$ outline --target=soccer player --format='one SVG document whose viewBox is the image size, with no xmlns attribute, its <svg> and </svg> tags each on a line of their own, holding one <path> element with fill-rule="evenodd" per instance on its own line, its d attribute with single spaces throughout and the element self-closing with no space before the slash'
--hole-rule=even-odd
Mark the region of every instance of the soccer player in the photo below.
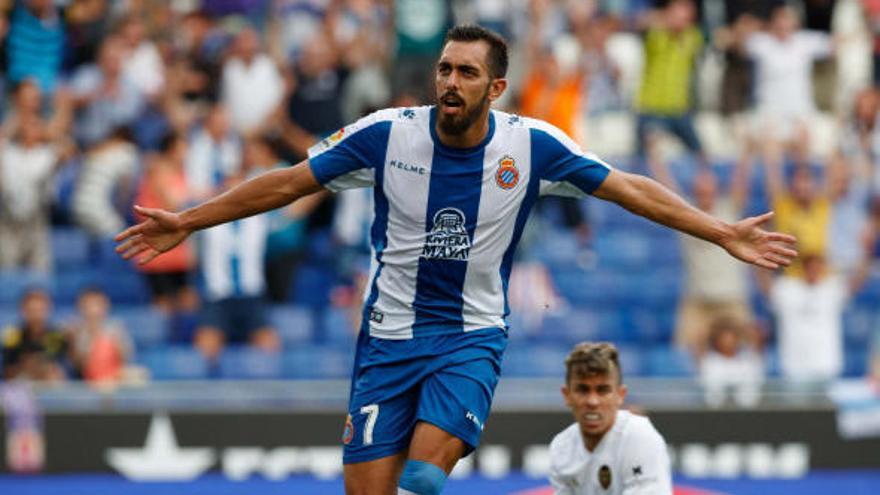
<svg viewBox="0 0 880 495">
<path fill-rule="evenodd" d="M 118 235 L 120 254 L 146 263 L 200 229 L 279 207 L 325 188 L 334 191 L 358 187 L 373 187 L 375 208 L 371 236 L 373 254 L 352 378 L 348 419 L 344 431 L 344 474 L 347 494 L 437 494 L 457 461 L 477 447 L 489 410 L 507 338 L 506 289 L 514 252 L 530 209 L 541 194 L 593 196 L 614 202 L 635 213 L 719 245 L 739 259 L 770 269 L 788 264 L 795 255 L 793 237 L 761 229 L 771 213 L 729 224 L 701 212 L 650 178 L 618 171 L 584 151 L 557 129 L 543 122 L 491 110 L 490 105 L 506 90 L 507 46 L 500 36 L 475 25 L 451 28 L 434 72 L 437 103 L 431 106 L 380 110 L 335 133 L 311 149 L 309 158 L 293 167 L 268 172 L 199 205 L 179 213 L 136 207 L 148 219 Z"/>
<path fill-rule="evenodd" d="M 587 342 L 576 345 L 565 361 L 566 373 L 562 394 L 576 421 L 556 436 L 550 446 L 551 467 L 550 478 L 556 495 L 591 495 L 595 494 L 624 495 L 672 495 L 670 463 L 665 441 L 648 419 L 620 409 L 627 392 L 627 387 L 623 385 L 617 350 L 612 344 Z"/>
</svg>

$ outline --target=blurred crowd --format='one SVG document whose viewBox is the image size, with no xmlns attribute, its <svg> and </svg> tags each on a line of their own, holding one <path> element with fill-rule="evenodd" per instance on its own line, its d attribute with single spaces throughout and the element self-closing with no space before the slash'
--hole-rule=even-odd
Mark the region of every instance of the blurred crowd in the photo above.
<svg viewBox="0 0 880 495">
<path fill-rule="evenodd" d="M 870 275 L 871 262 L 880 252 L 880 95 L 880 0 L 396 0 L 1 0 L 0 5 L 0 85 L 0 271 L 53 272 L 50 230 L 71 225 L 105 241 L 133 222 L 132 204 L 178 210 L 214 195 L 252 175 L 301 161 L 316 142 L 376 108 L 432 103 L 432 67 L 448 27 L 459 22 L 476 22 L 504 34 L 511 43 L 510 89 L 497 108 L 547 120 L 590 149 L 629 134 L 624 155 L 605 157 L 620 168 L 648 174 L 691 198 L 698 207 L 730 221 L 749 213 L 755 182 L 761 185 L 776 228 L 799 236 L 800 261 L 783 272 L 752 274 L 710 244 L 682 238 L 685 281 L 673 342 L 698 360 L 710 403 L 720 403 L 729 385 L 740 404 L 753 401 L 766 373 L 760 354 L 769 334 L 778 345 L 781 375 L 810 385 L 842 374 L 842 317 L 848 302 Z M 292 277 L 303 264 L 305 247 L 314 232 L 330 232 L 340 276 L 351 288 L 336 295 L 339 303 L 357 306 L 357 286 L 362 284 L 370 195 L 355 192 L 337 196 L 315 195 L 278 212 L 216 227 L 140 269 L 149 286 L 153 305 L 165 314 L 182 316 L 174 342 L 192 343 L 210 362 L 231 342 L 276 353 L 283 344 L 263 313 L 265 303 L 289 301 Z M 21 297 L 20 322 L 3 331 L 3 378 L 118 380 L 125 376 L 132 347 L 124 328 L 111 322 L 110 287 L 84 287 L 79 297 L 75 321 L 56 330 L 49 321 L 50 293 L 35 288 Z M 595 236 L 582 203 L 555 199 L 539 207 L 553 212 L 586 250 Z M 513 278 L 533 281 L 532 288 L 554 298 L 553 279 L 532 266 Z M 754 278 L 774 318 L 770 328 L 756 323 L 752 301 Z M 709 145 L 699 115 L 717 116 L 723 146 Z M 528 307 L 533 293 L 512 288 L 514 302 Z M 733 163 L 731 178 L 720 180 L 717 163 Z M 628 129 L 611 125 L 620 114 L 628 117 Z M 880 357 L 873 371 L 880 378 Z"/>
</svg>

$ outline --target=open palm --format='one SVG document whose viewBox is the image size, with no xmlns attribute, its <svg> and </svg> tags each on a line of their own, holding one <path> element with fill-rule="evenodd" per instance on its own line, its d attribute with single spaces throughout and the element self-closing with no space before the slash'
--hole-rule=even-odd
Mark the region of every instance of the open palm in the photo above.
<svg viewBox="0 0 880 495">
<path fill-rule="evenodd" d="M 165 210 L 135 206 L 135 211 L 147 218 L 138 224 L 127 229 L 116 236 L 115 240 L 120 243 L 115 249 L 126 260 L 139 256 L 138 263 L 146 264 L 161 254 L 180 244 L 191 232 L 182 227 L 179 215 Z"/>
<path fill-rule="evenodd" d="M 774 212 L 769 212 L 762 215 L 742 220 L 733 225 L 733 235 L 721 242 L 722 246 L 733 256 L 745 262 L 769 269 L 776 269 L 782 266 L 788 266 L 798 254 L 794 248 L 796 243 L 796 238 L 792 235 L 764 230 L 762 226 L 771 220 Z"/>
</svg>

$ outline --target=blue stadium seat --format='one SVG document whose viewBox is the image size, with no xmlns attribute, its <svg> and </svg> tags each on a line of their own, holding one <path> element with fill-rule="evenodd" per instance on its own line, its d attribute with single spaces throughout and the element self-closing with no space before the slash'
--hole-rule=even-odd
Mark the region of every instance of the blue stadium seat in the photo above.
<svg viewBox="0 0 880 495">
<path fill-rule="evenodd" d="M 312 341 L 313 336 L 313 316 L 312 312 L 309 308 L 293 306 L 288 304 L 283 305 L 273 305 L 268 308 L 268 318 L 269 322 L 279 333 L 285 348 Z"/>
<path fill-rule="evenodd" d="M 355 341 L 356 337 L 356 332 L 353 326 L 351 315 L 347 309 L 328 307 L 322 313 L 320 327 L 315 333 L 313 341 L 317 344 L 331 344 L 351 347 Z"/>
<path fill-rule="evenodd" d="M 200 353 L 191 346 L 179 347 L 174 346 L 152 349 L 145 352 L 140 356 L 139 361 L 148 368 L 153 379 L 158 380 L 190 380 L 207 379 L 209 372 L 208 363 Z"/>
<path fill-rule="evenodd" d="M 848 347 L 863 346 L 868 346 L 871 336 L 880 323 L 880 312 L 876 307 L 852 306 L 844 313 L 844 332 L 845 342 Z"/>
<path fill-rule="evenodd" d="M 569 351 L 568 347 L 549 345 L 510 345 L 505 352 L 502 364 L 502 376 L 523 377 L 554 377 L 563 380 L 565 371 L 564 362 Z"/>
<path fill-rule="evenodd" d="M 115 305 L 111 311 L 111 317 L 121 321 L 134 342 L 137 349 L 145 349 L 162 345 L 168 341 L 169 325 L 169 317 L 150 306 L 142 305 L 129 306 L 123 305 Z"/>
<path fill-rule="evenodd" d="M 283 377 L 293 379 L 346 379 L 350 377 L 352 371 L 354 356 L 353 352 L 342 347 L 315 345 L 304 345 L 285 352 L 282 358 L 283 362 Z"/>
<path fill-rule="evenodd" d="M 646 374 L 651 376 L 664 377 L 686 377 L 693 376 L 696 372 L 695 364 L 691 356 L 684 351 L 676 349 L 664 344 L 649 350 L 646 365 Z"/>
<path fill-rule="evenodd" d="M 81 229 L 73 227 L 56 227 L 51 230 L 50 238 L 53 261 L 55 271 L 60 273 L 69 269 L 76 269 L 82 267 L 88 266 L 90 253 L 90 237 Z"/>
<path fill-rule="evenodd" d="M 868 367 L 869 353 L 866 347 L 846 347 L 844 355 L 844 366 L 843 375 L 848 378 L 865 377 Z"/>
<path fill-rule="evenodd" d="M 619 361 L 624 378 L 639 376 L 643 375 L 646 364 L 644 355 L 640 347 L 636 345 L 619 344 L 616 346 L 618 350 L 618 355 Z"/>
<path fill-rule="evenodd" d="M 34 288 L 39 288 L 51 291 L 52 285 L 52 279 L 47 275 L 27 270 L 0 270 L 0 304 L 13 304 L 17 305 L 21 296 L 28 290 Z"/>
<path fill-rule="evenodd" d="M 222 353 L 219 360 L 220 378 L 231 379 L 279 379 L 282 375 L 282 359 L 280 353 L 271 353 L 244 346 L 229 346 Z"/>
</svg>

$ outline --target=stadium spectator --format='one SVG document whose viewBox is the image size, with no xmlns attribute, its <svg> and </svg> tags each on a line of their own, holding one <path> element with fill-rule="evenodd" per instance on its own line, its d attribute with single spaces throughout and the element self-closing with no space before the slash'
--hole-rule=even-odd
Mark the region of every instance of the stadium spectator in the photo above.
<svg viewBox="0 0 880 495">
<path fill-rule="evenodd" d="M 266 284 L 264 273 L 264 259 L 269 217 L 265 215 L 256 215 L 230 223 L 222 224 L 206 230 L 201 235 L 199 253 L 200 270 L 204 283 L 203 305 L 199 325 L 196 331 L 194 344 L 209 361 L 214 364 L 227 343 L 236 344 L 248 343 L 256 348 L 269 352 L 280 351 L 281 343 L 279 335 L 266 318 L 265 306 Z M 246 170 L 228 179 L 223 186 L 232 187 L 250 175 L 260 170 Z"/>
<path fill-rule="evenodd" d="M 862 0 L 862 5 L 864 10 L 865 18 L 869 31 L 872 35 L 873 72 L 873 82 L 875 86 L 880 86 L 880 0 Z"/>
<path fill-rule="evenodd" d="M 102 42 L 96 63 L 82 66 L 76 71 L 70 83 L 77 111 L 74 130 L 76 138 L 85 148 L 89 148 L 110 136 L 116 128 L 133 125 L 144 109 L 144 96 L 136 85 L 128 79 L 123 70 L 123 64 L 126 53 L 124 45 L 118 37 L 110 36 Z"/>
<path fill-rule="evenodd" d="M 707 158 L 699 137 L 695 129 L 691 112 L 694 106 L 692 96 L 699 57 L 703 48 L 702 34 L 696 24 L 696 9 L 693 0 L 671 0 L 650 22 L 647 30 L 644 34 L 644 66 L 637 104 L 636 149 L 638 158 L 649 161 L 658 159 L 656 145 L 658 130 L 674 134 L 688 150 L 695 154 L 702 165 L 707 165 Z"/>
<path fill-rule="evenodd" d="M 65 62 L 68 68 L 75 69 L 81 66 L 93 63 L 98 56 L 101 44 L 110 30 L 111 18 L 111 4 L 106 0 L 74 0 L 69 3 L 65 13 L 67 24 L 67 37 L 65 41 L 68 58 Z"/>
<path fill-rule="evenodd" d="M 162 208 L 174 211 L 184 208 L 191 199 L 185 173 L 185 160 L 187 153 L 187 141 L 179 134 L 170 134 L 163 138 L 160 153 L 149 159 L 135 198 L 135 204 L 150 208 Z M 167 314 L 176 313 L 178 309 L 192 311 L 191 305 L 192 299 L 191 295 L 183 293 L 195 290 L 189 282 L 196 265 L 194 249 L 191 242 L 184 242 L 155 263 L 138 267 L 146 275 L 151 291 L 153 304 Z"/>
<path fill-rule="evenodd" d="M 304 48 L 308 42 L 327 27 L 328 22 L 327 17 L 331 14 L 328 3 L 309 0 L 271 0 L 270 13 L 267 39 L 270 53 L 277 60 L 296 61 L 301 55 Z"/>
<path fill-rule="evenodd" d="M 844 161 L 853 171 L 855 176 L 861 181 L 868 183 L 873 195 L 880 194 L 880 90 L 874 87 L 869 87 L 863 89 L 856 94 L 851 111 L 844 122 L 839 136 L 837 148 L 833 152 L 833 161 Z"/>
<path fill-rule="evenodd" d="M 727 402 L 729 397 L 735 405 L 742 407 L 753 407 L 758 403 L 765 372 L 762 357 L 759 353 L 754 333 L 748 335 L 751 328 L 736 320 L 721 318 L 713 322 L 710 327 L 708 352 L 701 359 L 699 365 L 699 378 L 704 390 L 705 402 L 712 407 L 723 407 Z"/>
<path fill-rule="evenodd" d="M 8 66 L 6 76 L 9 82 L 16 83 L 32 78 L 38 81 L 41 90 L 46 94 L 52 94 L 56 87 L 60 73 L 64 54 L 65 27 L 63 18 L 52 0 L 17 0 L 9 22 L 8 34 L 5 45 Z"/>
<path fill-rule="evenodd" d="M 211 107 L 202 124 L 198 126 L 189 134 L 185 170 L 191 198 L 197 200 L 209 197 L 221 189 L 226 180 L 239 174 L 242 166 L 242 139 L 240 134 L 232 128 L 228 110 L 224 105 L 218 103 Z"/>
<path fill-rule="evenodd" d="M 623 106 L 621 91 L 619 85 L 622 74 L 619 65 L 611 56 L 608 49 L 609 38 L 615 33 L 616 28 L 614 19 L 606 17 L 599 17 L 578 25 L 575 32 L 581 51 L 579 63 L 584 76 L 584 97 L 583 108 L 588 119 L 599 116 L 605 112 L 615 110 L 620 110 Z"/>
<path fill-rule="evenodd" d="M 767 282 L 766 277 L 759 278 L 761 288 L 767 295 L 772 309 L 776 317 L 776 337 L 782 374 L 786 379 L 809 386 L 820 385 L 841 375 L 844 363 L 843 334 L 843 312 L 852 296 L 863 284 L 869 273 L 869 263 L 864 261 L 856 272 L 848 276 L 841 275 L 830 270 L 825 257 L 819 254 L 808 254 L 803 257 L 803 278 L 783 275 Z"/>
<path fill-rule="evenodd" d="M 267 129 L 271 122 L 281 117 L 283 111 L 284 81 L 280 72 L 274 61 L 263 51 L 258 33 L 252 28 L 248 27 L 241 30 L 234 39 L 229 56 L 223 64 L 221 79 L 221 100 L 228 109 L 231 124 L 236 131 L 246 136 L 256 135 Z"/>
<path fill-rule="evenodd" d="M 583 76 L 582 67 L 576 63 L 570 67 L 563 67 L 556 53 L 548 47 L 535 46 L 542 37 L 540 33 L 532 32 L 530 38 L 530 62 L 520 95 L 520 111 L 522 115 L 547 121 L 560 129 L 576 142 L 581 142 L 582 133 L 580 126 L 583 93 Z M 573 198 L 545 198 L 539 204 L 541 209 L 558 207 L 562 221 L 565 227 L 576 233 L 579 242 L 583 245 L 587 245 L 590 235 L 590 229 L 577 199 Z M 537 25 L 531 29 L 540 29 Z"/>
<path fill-rule="evenodd" d="M 101 239 L 111 237 L 113 232 L 126 224 L 125 212 L 130 206 L 135 189 L 135 181 L 140 172 L 140 153 L 132 142 L 130 131 L 124 127 L 118 127 L 107 138 L 97 143 L 84 154 L 82 165 L 73 195 L 72 210 L 76 223 L 94 237 Z"/>
<path fill-rule="evenodd" d="M 337 46 L 327 34 L 320 33 L 307 43 L 300 57 L 292 70 L 292 90 L 287 103 L 287 125 L 285 131 L 288 144 L 302 157 L 306 156 L 308 148 L 320 140 L 343 127 L 342 100 L 344 85 L 349 74 L 349 69 L 341 58 L 341 47 Z"/>
<path fill-rule="evenodd" d="M 430 101 L 429 94 L 431 68 L 442 45 L 445 33 L 453 21 L 451 0 L 402 0 L 393 2 L 394 34 L 396 50 L 392 68 L 392 89 L 394 94 L 407 93 L 415 96 L 422 101 Z"/>
<path fill-rule="evenodd" d="M 749 324 L 752 320 L 746 267 L 730 257 L 720 247 L 688 235 L 680 235 L 685 272 L 684 292 L 678 306 L 675 333 L 675 344 L 699 357 L 707 350 L 712 322 L 722 318 L 731 319 L 741 325 Z M 748 161 L 738 161 L 728 191 L 721 191 L 718 179 L 713 169 L 700 169 L 694 177 L 691 199 L 699 209 L 732 223 L 741 217 L 748 198 L 751 168 Z M 674 191 L 682 193 L 682 189 L 663 161 L 650 161 L 655 178 Z"/>
<path fill-rule="evenodd" d="M 856 270 L 866 255 L 863 239 L 868 220 L 868 207 L 871 195 L 871 174 L 873 164 L 857 149 L 846 150 L 846 135 L 841 138 L 841 146 L 836 150 L 826 171 L 828 184 L 828 194 L 832 204 L 828 233 L 828 260 L 835 271 L 845 274 L 850 274 Z M 877 136 L 869 136 L 868 139 L 876 139 Z"/>
<path fill-rule="evenodd" d="M 752 132 L 762 154 L 765 165 L 769 167 L 782 162 L 786 150 L 790 150 L 795 161 L 800 164 L 806 164 L 809 150 L 809 121 L 816 111 L 811 74 L 814 61 L 831 56 L 833 47 L 830 37 L 822 33 L 802 30 L 797 12 L 791 6 L 783 5 L 773 9 L 767 32 L 758 31 L 750 34 L 746 42 L 746 50 L 755 63 L 755 83 L 756 106 Z"/>
<path fill-rule="evenodd" d="M 27 79 L 18 83 L 12 90 L 11 99 L 11 105 L 5 109 L 2 127 L 0 127 L 0 136 L 11 137 L 17 132 L 19 120 L 23 118 L 45 119 L 45 130 L 46 138 L 50 141 L 58 141 L 68 138 L 72 117 L 72 104 L 70 92 L 64 88 L 58 87 L 52 95 L 45 97 L 46 101 L 37 81 L 33 79 Z"/>
<path fill-rule="evenodd" d="M 42 272 L 50 272 L 52 258 L 49 237 L 50 206 L 52 195 L 51 180 L 57 169 L 71 150 L 69 143 L 61 142 L 49 142 L 46 138 L 46 124 L 37 116 L 19 115 L 16 133 L 4 139 L 0 145 L 0 269 L 23 267 Z"/>
<path fill-rule="evenodd" d="M 98 385 L 113 385 L 126 378 L 127 367 L 134 349 L 128 333 L 121 323 L 111 319 L 111 303 L 106 293 L 101 289 L 94 287 L 88 287 L 80 291 L 77 300 L 78 315 L 69 328 L 73 364 L 79 376 L 88 382 Z"/>
<path fill-rule="evenodd" d="M 390 57 L 390 44 L 389 35 L 391 19 L 388 4 L 374 0 L 358 0 L 346 2 L 335 23 L 333 34 L 341 48 L 344 62 L 351 72 L 346 79 L 342 99 L 342 113 L 344 122 L 352 121 L 376 109 L 387 105 L 391 99 L 391 84 L 386 70 Z"/>
<path fill-rule="evenodd" d="M 781 163 L 767 163 L 765 170 L 766 184 L 775 214 L 774 220 L 778 229 L 798 238 L 799 251 L 805 255 L 810 254 L 826 258 L 828 254 L 828 241 L 833 205 L 827 187 L 828 182 L 817 184 L 816 174 L 809 166 L 803 165 L 796 166 L 790 180 L 790 186 L 786 186 Z M 803 259 L 799 259 L 786 268 L 786 273 L 793 276 L 803 275 L 802 263 Z"/>
<path fill-rule="evenodd" d="M 124 19 L 120 22 L 116 30 L 125 52 L 122 69 L 125 78 L 133 83 L 148 100 L 153 101 L 159 97 L 165 82 L 165 67 L 157 46 L 154 42 L 147 37 L 146 27 L 142 19 L 132 16 Z"/>
<path fill-rule="evenodd" d="M 271 302 L 281 303 L 289 300 L 289 289 L 297 268 L 305 257 L 306 241 L 309 216 L 327 198 L 327 194 L 316 194 L 303 198 L 283 209 L 267 213 L 268 221 L 268 231 L 265 252 L 265 267 L 266 295 Z M 280 158 L 275 150 L 279 143 L 264 137 L 258 137 L 245 142 L 243 160 L 247 169 L 257 173 L 288 166 Z"/>
<path fill-rule="evenodd" d="M 24 293 L 19 301 L 20 323 L 3 327 L 1 340 L 2 344 L 2 380 L 25 379 L 39 381 L 58 381 L 66 379 L 68 362 L 68 343 L 66 335 L 51 324 L 52 301 L 48 293 L 39 289 L 31 289 Z"/>
<path fill-rule="evenodd" d="M 612 344 L 587 342 L 576 345 L 565 361 L 565 383 L 561 388 L 563 397 L 575 420 L 573 424 L 554 437 L 550 445 L 550 480 L 556 495 L 582 495 L 598 493 L 625 493 L 631 489 L 654 495 L 672 495 L 671 465 L 665 441 L 648 418 L 621 409 L 627 393 L 627 388 L 623 381 L 617 350 Z"/>
</svg>

